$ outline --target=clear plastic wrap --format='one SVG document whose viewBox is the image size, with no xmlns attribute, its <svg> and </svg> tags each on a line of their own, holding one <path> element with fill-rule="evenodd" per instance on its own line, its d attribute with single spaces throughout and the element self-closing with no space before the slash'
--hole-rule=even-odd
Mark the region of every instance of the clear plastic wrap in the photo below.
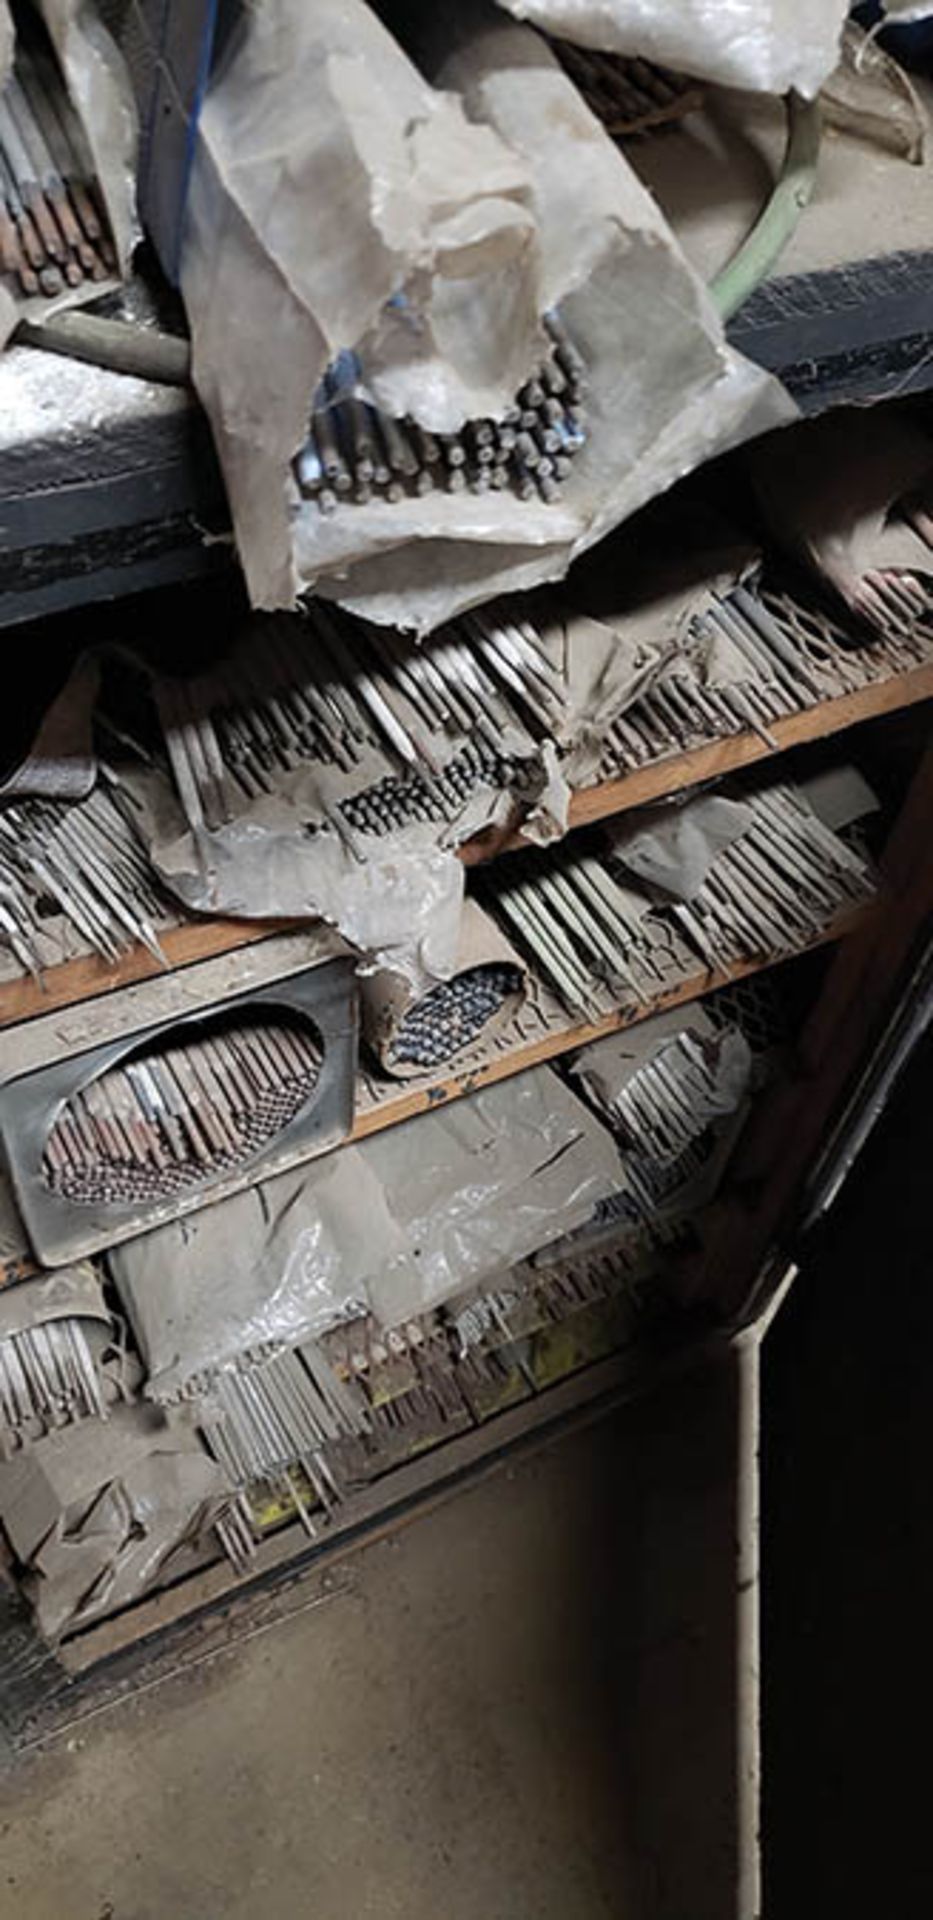
<svg viewBox="0 0 933 1920">
<path fill-rule="evenodd" d="M 580 45 L 642 57 L 704 79 L 756 91 L 783 93 L 793 88 L 807 98 L 814 97 L 836 64 L 840 35 L 849 0 L 499 0 L 510 12 Z"/>
<path fill-rule="evenodd" d="M 189 1221 L 160 1229 L 114 1251 L 109 1264 L 150 1374 L 148 1392 L 161 1400 L 178 1396 L 191 1382 L 207 1383 L 216 1370 L 319 1335 L 341 1320 L 369 1310 L 387 1326 L 437 1305 L 466 1285 L 496 1274 L 589 1217 L 597 1203 L 618 1186 L 620 1160 L 611 1136 L 549 1069 L 541 1068 L 340 1150 L 297 1175 L 274 1179 Z"/>
</svg>

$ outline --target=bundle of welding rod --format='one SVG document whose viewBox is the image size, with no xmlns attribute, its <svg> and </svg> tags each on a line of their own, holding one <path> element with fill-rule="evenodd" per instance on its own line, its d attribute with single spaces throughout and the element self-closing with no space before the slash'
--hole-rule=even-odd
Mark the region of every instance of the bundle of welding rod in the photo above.
<svg viewBox="0 0 933 1920">
<path fill-rule="evenodd" d="M 44 1176 L 50 1190 L 80 1205 L 131 1204 L 169 1196 L 238 1165 L 255 1154 L 295 1118 L 312 1094 L 321 1068 L 321 1050 L 312 1028 L 275 1019 L 218 1023 L 195 1038 L 150 1047 L 109 1069 L 63 1104 L 47 1136 L 44 1149 Z"/>
<path fill-rule="evenodd" d="M 582 47 L 557 39 L 550 40 L 552 49 L 590 108 L 611 136 L 618 140 L 679 120 L 702 105 L 702 91 L 694 82 L 647 61 Z"/>
<path fill-rule="evenodd" d="M 26 1326 L 0 1340 L 0 1446 L 22 1444 L 37 1433 L 57 1428 L 70 1421 L 87 1417 L 108 1418 L 102 1379 L 88 1341 L 86 1320 L 75 1316 L 63 1316 L 35 1326 Z"/>
<path fill-rule="evenodd" d="M 208 1393 L 195 1395 L 188 1403 L 207 1445 L 241 1495 L 261 1486 L 284 1497 L 295 1509 L 311 1538 L 317 1533 L 308 1508 L 319 1503 L 327 1513 L 342 1494 L 326 1449 L 342 1438 L 364 1434 L 370 1422 L 366 1402 L 354 1385 L 339 1379 L 318 1347 L 308 1342 L 303 1347 L 219 1373 Z M 234 1564 L 250 1552 L 251 1514 L 241 1506 L 236 1516 L 221 1523 L 217 1534 Z"/>
<path fill-rule="evenodd" d="M 773 750 L 780 745 L 771 732 L 775 721 L 933 660 L 933 595 L 918 581 L 885 588 L 886 628 L 871 647 L 855 648 L 825 614 L 787 593 L 745 581 L 726 592 L 712 591 L 689 621 L 676 651 L 633 703 L 611 721 L 597 778 L 611 778 L 715 738 L 753 731 Z M 718 676 L 708 665 L 711 649 L 730 649 L 731 670 Z"/>
<path fill-rule="evenodd" d="M 375 404 L 355 353 L 343 352 L 329 368 L 313 400 L 308 442 L 295 459 L 295 474 L 302 496 L 315 501 L 321 514 L 332 514 L 342 502 L 367 504 L 375 498 L 390 503 L 430 493 L 433 489 L 478 494 L 509 490 L 520 500 L 555 501 L 586 441 L 586 375 L 584 362 L 556 312 L 544 316 L 552 351 L 501 418 L 471 421 L 454 434 L 432 434 L 410 419 L 394 420 Z"/>
<path fill-rule="evenodd" d="M 84 799 L 73 803 L 28 798 L 0 808 L 0 938 L 27 972 L 37 976 L 49 957 L 48 912 L 56 908 L 90 949 L 112 963 L 135 942 L 144 945 L 161 964 L 165 964 L 155 925 L 167 916 L 168 902 L 138 831 L 127 797 L 118 783 L 110 778 Z"/>
<path fill-rule="evenodd" d="M 529 620 L 485 613 L 468 616 L 417 647 L 392 631 L 363 625 L 314 602 L 303 621 L 268 621 L 251 632 L 224 668 L 198 682 L 160 680 L 155 691 L 169 763 L 180 802 L 191 829 L 215 830 L 238 815 L 246 803 L 275 792 L 280 776 L 304 765 L 330 765 L 348 773 L 371 766 L 374 753 L 385 757 L 385 775 L 345 794 L 335 811 L 351 834 L 381 834 L 417 821 L 453 822 L 479 784 L 505 790 L 534 784 L 539 741 L 560 719 L 563 685 Z"/>
<path fill-rule="evenodd" d="M 638 879 L 628 865 L 624 838 L 635 830 L 627 820 L 596 838 L 579 835 L 552 853 L 514 855 L 477 877 L 479 895 L 572 1013 L 598 1020 L 618 1002 L 647 1005 L 675 979 L 695 969 L 697 958 L 713 972 L 727 970 L 743 959 L 763 959 L 802 948 L 822 936 L 842 912 L 870 899 L 875 884 L 870 863 L 818 817 L 800 791 L 779 782 L 743 793 L 748 823 L 710 859 L 702 883 L 687 897 L 669 894 Z M 679 812 L 705 807 L 703 795 Z"/>
<path fill-rule="evenodd" d="M 33 34 L 18 34 L 14 69 L 0 95 L 0 271 L 25 297 L 56 297 L 66 289 L 107 280 L 116 268 L 116 257 L 86 153 L 86 143 L 50 49 L 40 41 L 38 28 Z"/>
</svg>

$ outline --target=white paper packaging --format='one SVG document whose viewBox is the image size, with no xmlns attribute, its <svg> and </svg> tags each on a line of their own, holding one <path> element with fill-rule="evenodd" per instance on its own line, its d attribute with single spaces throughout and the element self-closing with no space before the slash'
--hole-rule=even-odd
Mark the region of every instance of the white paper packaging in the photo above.
<svg viewBox="0 0 933 1920">
<path fill-rule="evenodd" d="M 530 21 L 580 45 L 645 58 L 707 80 L 751 90 L 781 94 L 793 88 L 807 98 L 814 97 L 836 63 L 840 35 L 849 0 L 499 0 L 513 15 Z"/>
</svg>

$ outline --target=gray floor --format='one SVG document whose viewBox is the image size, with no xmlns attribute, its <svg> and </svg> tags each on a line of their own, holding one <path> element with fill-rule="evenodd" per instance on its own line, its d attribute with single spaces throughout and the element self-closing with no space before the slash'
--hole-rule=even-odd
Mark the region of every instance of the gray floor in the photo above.
<svg viewBox="0 0 933 1920">
<path fill-rule="evenodd" d="M 628 1564 L 643 1538 L 630 1421 L 604 1421 L 504 1470 L 340 1565 L 329 1576 L 294 1589 L 292 1617 L 70 1730 L 42 1751 L 22 1757 L 0 1785 L 0 1916 L 28 1920 L 358 1920 L 369 1914 L 406 1920 L 637 1920 L 668 1905 L 657 1897 L 666 1870 L 640 1826 L 637 1773 L 625 1744 L 645 1670 L 644 1607 L 630 1604 L 645 1582 Z M 690 1905 L 691 1917 L 724 1912 L 709 1888 Z M 671 1623 L 657 1616 L 659 1644 Z"/>
</svg>

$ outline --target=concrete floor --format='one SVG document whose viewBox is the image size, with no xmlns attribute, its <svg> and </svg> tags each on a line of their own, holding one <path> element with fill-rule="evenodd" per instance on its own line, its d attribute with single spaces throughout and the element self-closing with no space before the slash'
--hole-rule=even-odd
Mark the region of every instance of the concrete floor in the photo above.
<svg viewBox="0 0 933 1920">
<path fill-rule="evenodd" d="M 291 1617 L 81 1723 L 15 1764 L 0 1783 L 0 1916 L 14 1920 L 318 1920 L 615 1920 L 662 1913 L 721 1920 L 725 1911 L 708 1870 L 687 1907 L 664 1895 L 666 1868 L 642 1819 L 630 1736 L 646 1666 L 643 1571 L 633 1574 L 629 1561 L 645 1538 L 638 1476 L 625 1470 L 642 1451 L 629 1414 L 600 1422 L 487 1479 L 414 1523 L 291 1591 Z M 671 1635 L 670 1619 L 650 1604 L 659 1644 Z M 674 1638 L 700 1651 L 695 1631 Z"/>
</svg>

